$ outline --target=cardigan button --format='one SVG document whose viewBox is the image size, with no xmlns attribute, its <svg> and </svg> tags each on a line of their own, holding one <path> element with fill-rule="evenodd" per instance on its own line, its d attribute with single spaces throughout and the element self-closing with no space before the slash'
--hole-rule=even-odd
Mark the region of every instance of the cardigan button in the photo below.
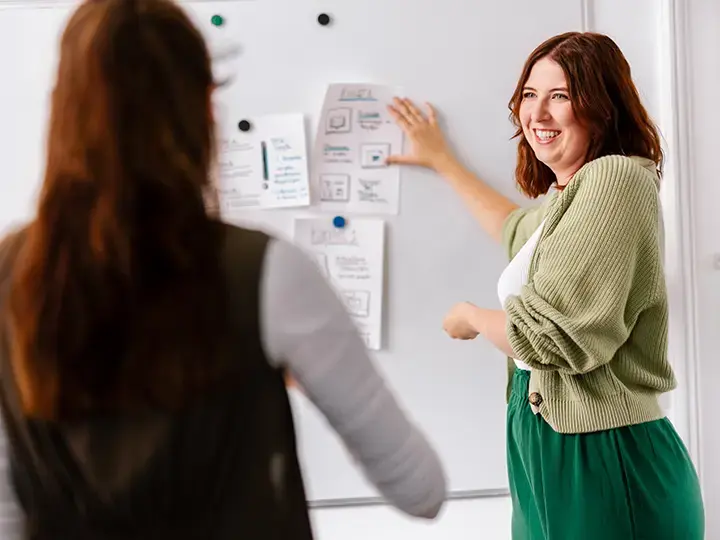
<svg viewBox="0 0 720 540">
<path fill-rule="evenodd" d="M 529 399 L 530 404 L 536 407 L 539 407 L 543 401 L 542 397 L 539 393 L 535 392 L 534 392 L 530 394 Z"/>
</svg>

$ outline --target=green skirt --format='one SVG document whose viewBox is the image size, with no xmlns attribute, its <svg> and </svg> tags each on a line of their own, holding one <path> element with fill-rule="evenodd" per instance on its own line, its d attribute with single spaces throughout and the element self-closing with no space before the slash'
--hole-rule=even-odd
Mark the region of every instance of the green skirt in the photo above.
<svg viewBox="0 0 720 540">
<path fill-rule="evenodd" d="M 704 512 L 698 477 L 685 446 L 667 419 L 587 434 L 558 434 L 540 416 L 533 413 L 527 398 L 530 372 L 518 369 L 514 372 L 507 416 L 507 454 L 513 510 L 512 523 L 512 540 L 704 540 Z"/>
</svg>

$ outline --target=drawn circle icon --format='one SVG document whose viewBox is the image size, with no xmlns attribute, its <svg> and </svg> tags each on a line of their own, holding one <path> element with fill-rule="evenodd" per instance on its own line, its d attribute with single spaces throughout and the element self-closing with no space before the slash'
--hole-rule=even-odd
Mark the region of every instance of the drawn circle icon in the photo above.
<svg viewBox="0 0 720 540">
<path fill-rule="evenodd" d="M 325 13 L 321 13 L 318 17 L 317 19 L 319 24 L 323 26 L 325 26 L 329 25 L 331 21 L 331 17 L 327 14 Z"/>
<path fill-rule="evenodd" d="M 247 120 L 243 120 L 238 123 L 238 129 L 243 132 L 247 132 L 251 130 L 251 125 L 249 121 Z"/>
</svg>

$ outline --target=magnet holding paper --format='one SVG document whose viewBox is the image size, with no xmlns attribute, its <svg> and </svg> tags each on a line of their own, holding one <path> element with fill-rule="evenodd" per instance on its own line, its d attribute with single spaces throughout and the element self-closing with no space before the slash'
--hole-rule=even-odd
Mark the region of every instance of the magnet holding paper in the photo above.
<svg viewBox="0 0 720 540">
<path fill-rule="evenodd" d="M 216 14 L 211 17 L 211 24 L 217 27 L 219 27 L 223 25 L 225 21 L 224 22 L 224 18 L 220 15 Z"/>
<path fill-rule="evenodd" d="M 331 22 L 331 16 L 325 13 L 321 13 L 317 18 L 318 23 L 323 26 L 328 26 Z"/>
<path fill-rule="evenodd" d="M 251 123 L 247 120 L 241 120 L 238 124 L 238 129 L 243 132 L 247 132 L 250 131 L 251 127 Z"/>
<path fill-rule="evenodd" d="M 337 228 L 344 228 L 346 224 L 346 221 L 344 217 L 340 216 L 336 216 L 333 220 L 333 225 Z"/>
</svg>

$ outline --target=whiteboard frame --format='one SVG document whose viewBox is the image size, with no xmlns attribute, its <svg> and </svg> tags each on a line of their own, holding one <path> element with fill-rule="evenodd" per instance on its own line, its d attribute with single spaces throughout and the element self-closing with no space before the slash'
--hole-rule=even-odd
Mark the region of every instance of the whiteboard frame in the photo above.
<svg viewBox="0 0 720 540">
<path fill-rule="evenodd" d="M 384 506 L 390 505 L 387 500 L 381 497 L 367 497 L 365 498 L 353 498 L 318 500 L 307 500 L 308 508 L 314 509 L 335 508 L 361 507 Z M 510 495 L 509 489 L 488 489 L 486 490 L 463 490 L 449 491 L 446 496 L 444 501 L 465 500 L 474 500 L 492 498 L 504 498 Z"/>
</svg>

